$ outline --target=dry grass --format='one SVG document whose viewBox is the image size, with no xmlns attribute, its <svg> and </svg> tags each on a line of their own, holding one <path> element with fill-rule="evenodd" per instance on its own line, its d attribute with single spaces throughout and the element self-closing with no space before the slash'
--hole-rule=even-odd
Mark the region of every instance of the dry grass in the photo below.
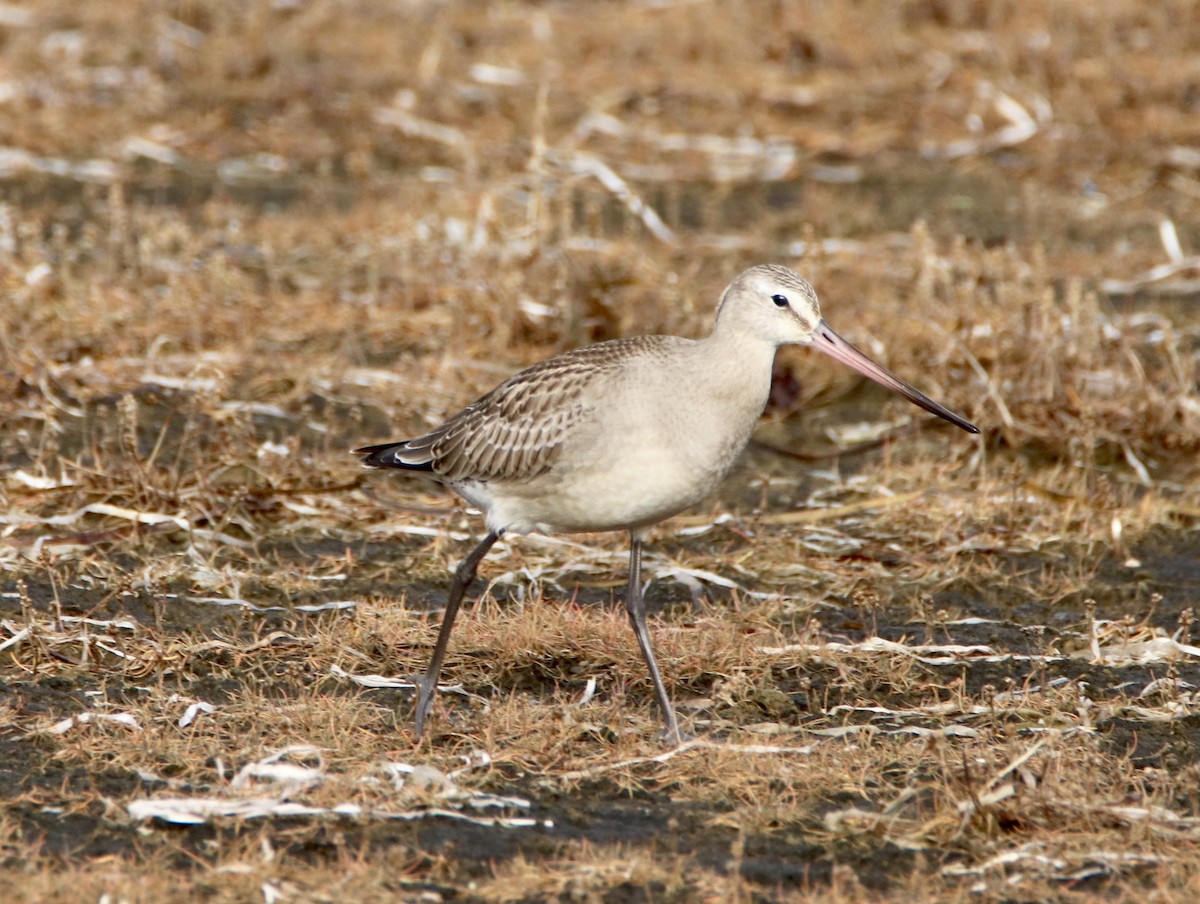
<svg viewBox="0 0 1200 904">
<path fill-rule="evenodd" d="M 1189 899 L 1199 894 L 1200 652 L 1192 644 L 1200 505 L 1200 318 L 1195 311 L 1200 185 L 1195 131 L 1197 18 L 1189 4 L 864 3 L 376 4 L 358 2 L 155 4 L 130 1 L 2 9 L 0 278 L 0 876 L 14 901 L 291 900 L 690 901 Z M 573 345 L 641 332 L 703 333 L 721 286 L 747 263 L 789 261 L 815 282 L 831 324 L 985 430 L 979 442 L 944 430 L 800 349 L 782 352 L 777 404 L 719 500 L 655 529 L 648 558 L 655 639 L 669 685 L 698 741 L 664 751 L 641 661 L 619 606 L 626 556 L 621 537 L 524 538 L 500 545 L 483 567 L 489 588 L 456 628 L 430 740 L 414 745 L 403 678 L 423 668 L 436 628 L 428 617 L 478 521 L 429 486 L 362 475 L 346 450 L 357 442 L 421 430 L 520 366 Z"/>
</svg>

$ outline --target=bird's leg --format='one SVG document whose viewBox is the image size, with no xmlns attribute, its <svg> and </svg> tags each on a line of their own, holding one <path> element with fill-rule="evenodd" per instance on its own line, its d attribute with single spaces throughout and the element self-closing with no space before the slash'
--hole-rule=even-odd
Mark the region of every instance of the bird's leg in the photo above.
<svg viewBox="0 0 1200 904">
<path fill-rule="evenodd" d="M 663 737 L 669 744 L 677 745 L 683 742 L 684 736 L 681 732 L 675 712 L 663 682 L 652 647 L 645 620 L 645 606 L 641 581 L 641 539 L 631 532 L 631 547 L 629 567 L 629 579 L 625 603 L 632 627 L 646 662 L 665 725 Z"/>
<path fill-rule="evenodd" d="M 425 721 L 428 716 L 437 688 L 438 678 L 456 616 L 464 594 L 475 577 L 478 565 L 503 532 L 497 529 L 488 533 L 460 564 L 454 574 L 437 640 L 431 660 L 423 677 L 417 680 L 418 698 L 415 713 L 415 733 L 418 739 L 422 736 Z"/>
</svg>

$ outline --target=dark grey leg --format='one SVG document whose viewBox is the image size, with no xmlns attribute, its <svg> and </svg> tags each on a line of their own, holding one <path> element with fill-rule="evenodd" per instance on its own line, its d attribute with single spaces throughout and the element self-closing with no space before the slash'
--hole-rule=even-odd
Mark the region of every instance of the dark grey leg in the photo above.
<svg viewBox="0 0 1200 904">
<path fill-rule="evenodd" d="M 456 570 L 449 593 L 439 633 L 431 660 L 423 677 L 417 680 L 418 698 L 415 714 L 415 732 L 418 739 L 422 736 L 424 726 L 437 690 L 438 678 L 456 616 L 465 592 L 474 579 L 478 565 L 504 531 L 493 531 L 488 533 L 460 564 Z"/>
<path fill-rule="evenodd" d="M 663 737 L 669 744 L 676 745 L 682 743 L 684 737 L 680 730 L 675 712 L 665 687 L 652 648 L 645 620 L 645 607 L 640 576 L 642 541 L 631 532 L 631 546 L 629 568 L 629 579 L 626 597 L 626 606 L 632 627 L 639 644 L 649 672 L 665 725 Z"/>
</svg>

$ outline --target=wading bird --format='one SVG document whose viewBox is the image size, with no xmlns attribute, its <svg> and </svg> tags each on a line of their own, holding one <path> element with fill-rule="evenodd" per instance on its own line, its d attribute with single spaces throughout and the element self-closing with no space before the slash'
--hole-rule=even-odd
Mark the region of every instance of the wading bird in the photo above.
<svg viewBox="0 0 1200 904">
<path fill-rule="evenodd" d="M 428 718 L 457 610 L 480 562 L 502 533 L 628 530 L 631 540 L 626 609 L 651 678 L 670 744 L 684 738 L 658 666 L 647 629 L 640 569 L 644 531 L 649 527 L 699 502 L 717 486 L 744 448 L 769 396 L 774 355 L 782 344 L 811 345 L 969 433 L 979 433 L 978 427 L 930 399 L 840 337 L 822 319 L 816 294 L 809 283 L 786 267 L 762 264 L 740 273 L 722 294 L 711 335 L 701 340 L 655 335 L 605 342 L 568 352 L 522 370 L 424 436 L 356 449 L 367 466 L 422 472 L 448 486 L 485 514 L 487 533 L 456 569 L 430 665 L 417 683 L 415 729 L 419 738 Z"/>
</svg>

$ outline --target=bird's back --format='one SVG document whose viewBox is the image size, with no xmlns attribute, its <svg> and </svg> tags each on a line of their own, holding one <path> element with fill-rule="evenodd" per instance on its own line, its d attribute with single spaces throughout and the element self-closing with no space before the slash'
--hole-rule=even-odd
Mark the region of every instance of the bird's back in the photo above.
<svg viewBox="0 0 1200 904">
<path fill-rule="evenodd" d="M 430 472 L 450 484 L 465 481 L 522 481 L 537 478 L 554 466 L 572 433 L 620 394 L 620 387 L 657 362 L 669 362 L 687 340 L 668 336 L 641 336 L 590 345 L 550 358 L 517 373 L 425 435 L 413 439 L 360 448 L 365 465 Z"/>
</svg>

